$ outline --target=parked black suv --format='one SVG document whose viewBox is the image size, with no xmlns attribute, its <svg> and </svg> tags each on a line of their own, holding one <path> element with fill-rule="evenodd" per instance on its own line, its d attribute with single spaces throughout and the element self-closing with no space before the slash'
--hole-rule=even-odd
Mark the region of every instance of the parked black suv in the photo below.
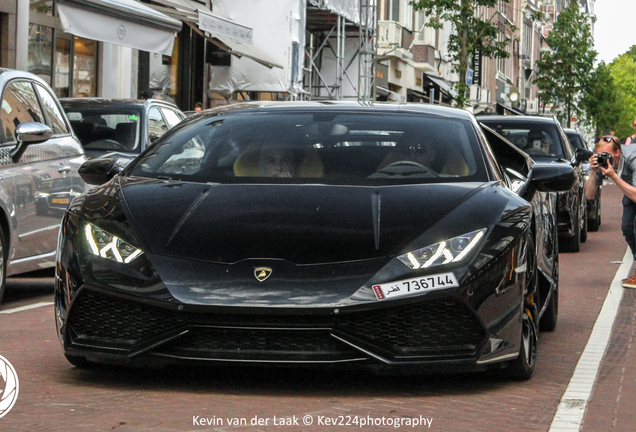
<svg viewBox="0 0 636 432">
<path fill-rule="evenodd" d="M 601 186 L 597 186 L 597 191 L 593 200 L 587 200 L 587 216 L 588 230 L 593 232 L 597 231 L 601 223 Z M 577 148 L 588 149 L 587 144 L 577 129 L 564 129 L 565 132 L 571 144 L 574 152 Z M 589 162 L 583 162 L 582 164 L 584 176 L 587 178 L 589 176 L 590 166 Z"/>
<path fill-rule="evenodd" d="M 587 160 L 593 152 L 583 149 L 573 150 L 563 129 L 556 118 L 550 117 L 524 116 L 481 116 L 478 120 L 504 137 L 526 153 L 537 162 L 568 164 L 573 166 L 576 178 L 575 183 L 569 191 L 558 193 L 558 213 L 559 247 L 561 252 L 579 252 L 581 243 L 587 240 L 587 206 L 584 191 L 584 176 L 582 162 Z"/>
</svg>

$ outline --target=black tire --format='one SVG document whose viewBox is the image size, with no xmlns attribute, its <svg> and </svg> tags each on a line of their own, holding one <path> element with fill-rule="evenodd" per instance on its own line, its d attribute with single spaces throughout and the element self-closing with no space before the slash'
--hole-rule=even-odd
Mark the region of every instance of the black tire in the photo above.
<svg viewBox="0 0 636 432">
<path fill-rule="evenodd" d="M 0 302 L 1 304 L 6 290 L 6 282 L 7 254 L 7 250 L 5 236 L 2 228 L 0 226 Z"/>
<path fill-rule="evenodd" d="M 555 285 L 554 290 L 551 295 L 546 309 L 541 317 L 539 323 L 540 331 L 550 332 L 555 330 L 557 324 L 558 318 L 559 277 L 559 269 L 558 254 L 556 254 L 554 263 L 552 275 L 555 281 Z"/>
<path fill-rule="evenodd" d="M 585 205 L 584 208 L 584 217 L 582 218 L 583 224 L 583 228 L 581 229 L 580 240 L 581 243 L 585 243 L 587 239 L 588 229 L 587 205 Z"/>
<path fill-rule="evenodd" d="M 579 210 L 577 207 L 574 228 L 574 235 L 571 237 L 563 237 L 559 239 L 560 252 L 570 252 L 574 253 L 580 251 L 581 237 L 581 231 L 579 221 Z"/>
<path fill-rule="evenodd" d="M 538 339 L 535 325 L 530 312 L 527 308 L 523 314 L 519 356 L 508 364 L 508 368 L 505 370 L 505 374 L 508 378 L 516 380 L 527 380 L 531 378 L 536 364 Z"/>
<path fill-rule="evenodd" d="M 601 224 L 601 212 L 600 197 L 601 196 L 597 197 L 598 201 L 596 207 L 596 217 L 594 218 L 588 219 L 588 231 L 594 232 L 598 231 L 599 228 Z M 600 190 L 596 193 L 600 194 Z"/>
</svg>

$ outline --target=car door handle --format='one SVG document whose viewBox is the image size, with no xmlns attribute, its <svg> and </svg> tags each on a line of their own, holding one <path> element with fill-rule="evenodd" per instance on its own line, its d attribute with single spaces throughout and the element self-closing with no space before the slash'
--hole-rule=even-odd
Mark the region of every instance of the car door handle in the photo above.
<svg viewBox="0 0 636 432">
<path fill-rule="evenodd" d="M 70 166 L 62 166 L 62 165 L 58 168 L 58 172 L 61 173 L 66 173 L 70 172 L 71 169 Z"/>
</svg>

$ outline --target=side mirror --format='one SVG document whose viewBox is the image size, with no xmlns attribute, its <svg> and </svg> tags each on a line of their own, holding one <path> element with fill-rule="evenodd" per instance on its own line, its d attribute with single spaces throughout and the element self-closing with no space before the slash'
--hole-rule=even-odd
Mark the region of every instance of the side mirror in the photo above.
<svg viewBox="0 0 636 432">
<path fill-rule="evenodd" d="M 15 132 L 17 143 L 16 147 L 9 153 L 13 162 L 17 163 L 20 159 L 29 145 L 45 142 L 54 134 L 51 128 L 41 123 L 35 122 L 24 122 L 26 123 L 21 123 L 16 127 Z"/>
<path fill-rule="evenodd" d="M 78 172 L 81 177 L 87 184 L 98 185 L 105 183 L 121 172 L 124 167 L 123 163 L 118 159 L 108 158 L 102 158 L 100 159 L 92 159 L 85 162 L 79 168 Z"/>
<path fill-rule="evenodd" d="M 575 154 L 575 159 L 577 163 L 580 163 L 588 161 L 589 159 L 593 154 L 592 150 L 587 149 L 577 148 Z"/>
<path fill-rule="evenodd" d="M 529 179 L 538 190 L 545 192 L 554 192 L 567 191 L 572 187 L 576 180 L 573 168 L 567 164 L 535 164 L 529 172 Z"/>
</svg>

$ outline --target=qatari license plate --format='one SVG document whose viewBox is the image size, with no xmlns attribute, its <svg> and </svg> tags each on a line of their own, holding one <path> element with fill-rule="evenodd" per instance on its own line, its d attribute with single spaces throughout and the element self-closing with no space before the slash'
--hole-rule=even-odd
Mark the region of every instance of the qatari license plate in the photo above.
<svg viewBox="0 0 636 432">
<path fill-rule="evenodd" d="M 444 288 L 459 287 L 458 283 L 453 272 L 448 273 L 429 275 L 411 279 L 394 281 L 390 283 L 375 285 L 373 287 L 374 292 L 378 300 L 384 300 L 411 295 L 415 295 L 427 290 L 439 288 Z"/>
</svg>

